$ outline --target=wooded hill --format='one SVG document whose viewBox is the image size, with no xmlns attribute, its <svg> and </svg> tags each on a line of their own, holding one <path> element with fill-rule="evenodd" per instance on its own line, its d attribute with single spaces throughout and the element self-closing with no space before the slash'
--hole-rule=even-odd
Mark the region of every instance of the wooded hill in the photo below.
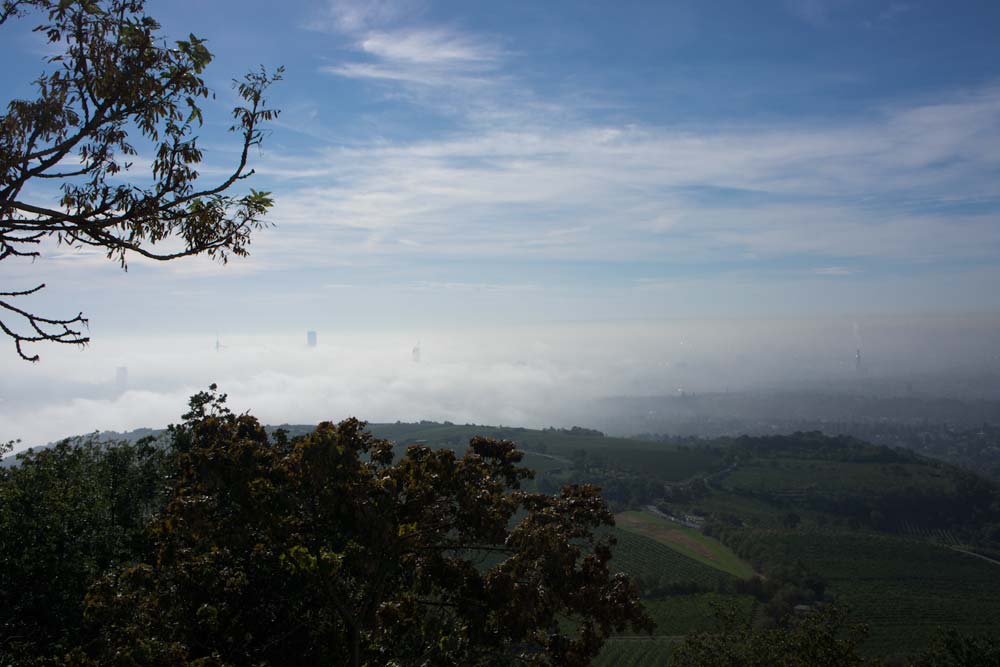
<svg viewBox="0 0 1000 667">
<path fill-rule="evenodd" d="M 996 635 L 1000 628 L 1000 490 L 994 483 L 968 471 L 906 450 L 812 432 L 780 436 L 658 441 L 611 438 L 590 429 L 534 429 L 428 422 L 369 424 L 373 436 L 390 440 L 397 459 L 411 448 L 451 451 L 461 456 L 474 436 L 512 440 L 524 453 L 523 464 L 534 471 L 534 478 L 523 481 L 527 490 L 553 494 L 565 485 L 594 484 L 615 513 L 617 526 L 597 532 L 617 540 L 610 568 L 626 573 L 638 584 L 645 610 L 657 625 L 651 638 L 629 633 L 611 638 L 598 658 L 598 664 L 664 664 L 684 636 L 718 629 L 718 609 L 725 609 L 755 629 L 783 628 L 798 617 L 832 603 L 848 611 L 847 621 L 865 623 L 871 631 L 860 646 L 862 653 L 901 661 L 931 645 L 944 629 L 968 635 Z M 155 506 L 149 478 L 138 475 L 126 502 Z M 290 440 L 312 433 L 313 426 L 268 427 L 273 437 Z M 118 545 L 133 539 L 141 520 L 122 530 Z M 163 434 L 146 430 L 124 436 L 134 441 L 139 435 L 163 439 Z M 118 547 L 110 544 L 104 562 L 114 562 Z"/>
</svg>

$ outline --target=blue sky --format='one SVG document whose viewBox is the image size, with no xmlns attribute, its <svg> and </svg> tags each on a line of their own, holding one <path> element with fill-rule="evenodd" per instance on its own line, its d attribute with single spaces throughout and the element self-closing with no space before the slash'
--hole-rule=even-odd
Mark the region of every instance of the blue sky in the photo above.
<svg viewBox="0 0 1000 667">
<path fill-rule="evenodd" d="M 355 416 L 378 419 L 428 418 L 541 425 L 573 419 L 585 401 L 610 394 L 671 394 L 679 385 L 701 391 L 853 377 L 855 350 L 862 347 L 873 374 L 995 369 L 1000 269 L 1000 3 L 786 0 L 695 2 L 526 2 L 154 0 L 147 5 L 170 39 L 203 36 L 217 58 L 205 74 L 216 95 L 201 132 L 207 180 L 221 177 L 236 148 L 227 128 L 232 78 L 259 64 L 287 69 L 271 100 L 283 112 L 253 164 L 258 172 L 249 185 L 274 192 L 273 226 L 255 237 L 250 256 L 222 266 L 200 259 L 155 264 L 134 259 L 127 274 L 98 254 L 52 246 L 35 263 L 3 261 L 0 286 L 14 289 L 48 283 L 32 304 L 40 313 L 89 315 L 94 343 L 85 350 L 44 348 L 36 366 L 0 353 L 0 441 L 21 436 L 27 445 L 93 429 L 164 425 L 182 412 L 185 398 L 212 381 L 274 423 Z M 24 21 L 0 27 L 0 102 L 27 94 L 48 50 Z M 319 329 L 321 346 L 310 353 L 302 344 L 306 329 Z M 130 369 L 127 391 L 113 384 L 118 365 Z M 423 362 L 410 363 L 411 347 L 422 340 Z M 129 178 L 143 179 L 141 154 Z M 708 325 L 675 321 L 714 318 Z"/>
<path fill-rule="evenodd" d="M 53 309 L 85 310 L 97 331 L 120 333 L 143 328 L 214 331 L 460 320 L 513 321 L 902 312 L 998 311 L 1000 295 L 1000 113 L 1000 6 L 993 2 L 910 2 L 843 0 L 779 0 L 755 2 L 293 2 L 172 0 L 148 3 L 169 37 L 204 36 L 216 57 L 206 76 L 219 98 L 201 134 L 209 157 L 208 176 L 232 160 L 233 141 L 223 131 L 232 77 L 259 63 L 288 71 L 271 96 L 283 113 L 255 162 L 254 186 L 275 192 L 274 227 L 258 235 L 249 258 L 220 267 L 198 259 L 156 266 L 134 260 L 127 276 L 99 256 L 52 248 L 40 262 L 0 267 L 5 285 L 45 280 L 51 288 L 37 303 Z M 22 24 L 5 26 L 0 81 L 7 96 L 27 94 L 44 49 Z"/>
</svg>

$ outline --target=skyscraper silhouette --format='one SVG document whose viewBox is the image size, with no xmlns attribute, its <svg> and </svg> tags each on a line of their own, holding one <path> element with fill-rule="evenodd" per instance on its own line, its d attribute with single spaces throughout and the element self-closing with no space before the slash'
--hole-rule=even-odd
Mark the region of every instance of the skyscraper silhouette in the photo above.
<svg viewBox="0 0 1000 667">
<path fill-rule="evenodd" d="M 115 379 L 116 389 L 120 392 L 125 392 L 128 388 L 128 371 L 126 366 L 121 366 L 116 368 L 116 375 Z"/>
</svg>

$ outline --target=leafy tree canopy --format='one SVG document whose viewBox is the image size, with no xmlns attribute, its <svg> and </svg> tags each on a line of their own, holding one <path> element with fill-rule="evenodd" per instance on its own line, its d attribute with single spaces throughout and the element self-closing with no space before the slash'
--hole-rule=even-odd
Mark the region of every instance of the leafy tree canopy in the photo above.
<svg viewBox="0 0 1000 667">
<path fill-rule="evenodd" d="M 610 572 L 611 538 L 595 537 L 594 529 L 614 521 L 595 487 L 571 485 L 555 496 L 524 492 L 518 486 L 531 473 L 518 465 L 522 455 L 511 442 L 475 437 L 465 455 L 413 445 L 394 463 L 391 443 L 372 436 L 358 420 L 320 424 L 312 434 L 289 441 L 281 432 L 270 438 L 255 417 L 230 413 L 220 395 L 210 391 L 194 396 L 185 423 L 171 430 L 178 472 L 168 503 L 150 527 L 150 558 L 106 575 L 90 590 L 86 612 L 94 638 L 76 654 L 77 660 L 124 664 L 276 665 L 280 664 L 409 665 L 586 665 L 609 634 L 629 628 L 651 629 L 633 584 L 623 575 Z"/>
<path fill-rule="evenodd" d="M 28 656 L 59 656 L 82 639 L 84 598 L 91 583 L 110 569 L 133 562 L 147 552 L 146 525 L 166 497 L 165 475 L 169 469 L 167 452 L 146 442 L 106 444 L 91 440 L 65 441 L 54 447 L 20 454 L 14 466 L 0 468 L 0 665 L 29 663 Z M 0 456 L 8 452 L 13 443 L 0 446 Z"/>
</svg>

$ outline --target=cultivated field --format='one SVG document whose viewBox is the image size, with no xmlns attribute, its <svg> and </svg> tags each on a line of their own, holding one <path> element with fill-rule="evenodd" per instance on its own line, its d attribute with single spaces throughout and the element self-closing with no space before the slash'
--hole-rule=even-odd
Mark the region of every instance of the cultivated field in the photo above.
<svg viewBox="0 0 1000 667">
<path fill-rule="evenodd" d="M 714 539 L 703 535 L 700 531 L 680 525 L 646 511 L 629 511 L 616 515 L 616 522 L 621 529 L 639 534 L 665 545 L 681 554 L 708 566 L 742 579 L 753 576 L 753 568 L 734 553 L 731 549 Z"/>
</svg>

